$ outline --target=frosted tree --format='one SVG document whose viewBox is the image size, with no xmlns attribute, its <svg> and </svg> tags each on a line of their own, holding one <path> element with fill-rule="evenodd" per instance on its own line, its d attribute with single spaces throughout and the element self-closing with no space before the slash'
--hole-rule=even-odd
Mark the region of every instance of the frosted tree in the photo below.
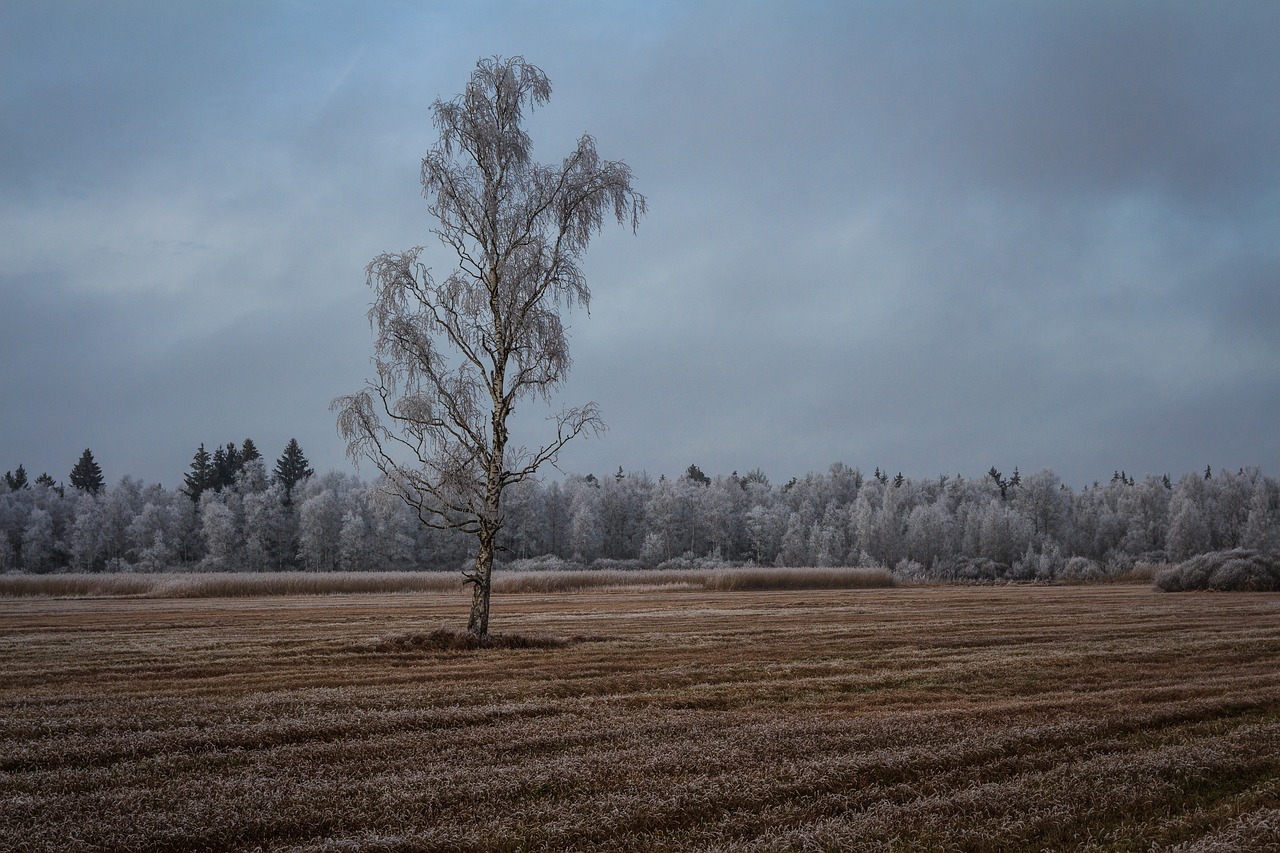
<svg viewBox="0 0 1280 853">
<path fill-rule="evenodd" d="M 106 490 L 101 496 L 103 551 L 109 567 L 118 568 L 124 563 L 129 549 L 128 528 L 145 503 L 143 496 L 144 485 L 140 480 L 126 475 L 113 487 Z"/>
<path fill-rule="evenodd" d="M 365 571 L 372 568 L 368 525 L 362 513 L 357 508 L 348 508 L 344 514 L 339 535 L 339 548 L 338 555 L 339 565 L 343 571 Z"/>
<path fill-rule="evenodd" d="M 376 482 L 370 488 L 365 498 L 369 513 L 372 559 L 376 567 L 383 570 L 401 570 L 413 568 L 416 562 L 414 531 L 416 523 L 404 503 L 380 482 Z"/>
<path fill-rule="evenodd" d="M 560 165 L 542 165 L 531 159 L 531 140 L 524 127 L 525 114 L 550 99 L 551 83 L 542 71 L 519 57 L 479 60 L 463 95 L 432 105 L 440 139 L 422 160 L 421 183 L 439 227 L 433 232 L 453 254 L 456 265 L 442 281 L 434 279 L 421 259 L 422 247 L 379 255 L 367 267 L 367 282 L 376 294 L 369 316 L 376 337 L 374 363 L 377 376 L 363 391 L 334 400 L 339 430 L 353 459 L 371 461 L 426 525 L 460 530 L 476 537 L 476 560 L 464 579 L 474 587 L 468 630 L 479 637 L 488 634 L 491 575 L 502 518 L 503 489 L 532 475 L 575 437 L 603 426 L 595 404 L 565 408 L 554 417 L 555 435 L 534 446 L 513 443 L 507 423 L 517 404 L 531 397 L 547 399 L 562 383 L 571 364 L 561 312 L 589 302 L 590 292 L 578 262 L 608 214 L 636 229 L 646 200 L 633 190 L 631 170 L 622 162 L 601 160 L 592 137 L 584 134 Z"/>
<path fill-rule="evenodd" d="M 1011 494 L 1012 503 L 1032 525 L 1033 534 L 1039 537 L 1052 538 L 1059 535 L 1068 522 L 1070 509 L 1070 495 L 1063 490 L 1061 481 L 1051 470 L 1044 469 L 1026 478 Z"/>
<path fill-rule="evenodd" d="M 620 468 L 615 476 L 604 478 L 599 491 L 599 515 L 602 531 L 604 556 L 615 559 L 633 558 L 637 556 L 642 542 L 644 505 L 648 490 L 653 485 L 645 475 L 625 476 Z"/>
<path fill-rule="evenodd" d="M 1242 545 L 1247 548 L 1273 553 L 1280 553 L 1280 484 L 1270 478 L 1259 477 L 1254 487 L 1247 519 L 1242 536 Z"/>
<path fill-rule="evenodd" d="M 76 502 L 75 511 L 75 519 L 70 526 L 65 543 L 73 570 L 81 572 L 90 572 L 100 570 L 105 561 L 104 522 L 101 499 L 90 493 L 83 493 Z"/>
<path fill-rule="evenodd" d="M 768 495 L 757 495 L 753 497 L 757 502 L 747 511 L 745 523 L 751 557 L 757 564 L 771 564 L 778 556 L 781 546 L 782 537 L 786 530 L 788 518 L 783 507 L 779 507 Z"/>
<path fill-rule="evenodd" d="M 201 532 L 205 545 L 205 557 L 200 566 L 205 570 L 218 571 L 233 571 L 243 567 L 243 519 L 239 497 L 226 492 L 204 491 L 200 503 Z"/>
<path fill-rule="evenodd" d="M 914 507 L 908 516 L 906 538 L 907 557 L 928 567 L 955 553 L 952 540 L 956 522 L 940 501 L 930 504 L 920 504 Z"/>
<path fill-rule="evenodd" d="M 833 499 L 827 505 L 821 521 L 812 524 L 810 534 L 809 553 L 814 566 L 833 566 L 844 565 L 847 561 L 848 543 L 846 533 L 847 508 Z"/>
<path fill-rule="evenodd" d="M 305 568 L 310 571 L 331 571 L 336 568 L 343 515 L 342 507 L 332 490 L 325 489 L 303 501 L 299 513 L 299 555 Z"/>
<path fill-rule="evenodd" d="M 670 559 L 679 552 L 677 545 L 681 535 L 679 530 L 680 512 L 679 504 L 672 481 L 662 478 L 655 484 L 646 501 L 644 511 L 648 526 L 642 548 L 642 560 L 651 565 L 656 565 Z"/>
<path fill-rule="evenodd" d="M 186 508 L 174 506 L 171 498 L 168 502 L 162 499 L 158 502 L 147 502 L 130 523 L 128 530 L 129 542 L 135 568 L 141 571 L 162 571 L 177 561 L 178 555 L 175 544 L 181 537 L 179 530 L 180 521 L 179 515 Z"/>
<path fill-rule="evenodd" d="M 575 560 L 589 562 L 600 556 L 604 541 L 604 534 L 600 519 L 599 506 L 600 487 L 595 484 L 580 480 L 572 484 L 570 506 L 569 543 Z"/>
<path fill-rule="evenodd" d="M 1167 549 L 1171 559 L 1181 561 L 1212 549 L 1212 534 L 1206 507 L 1208 501 L 1206 479 L 1190 473 L 1180 479 L 1173 491 L 1170 502 L 1170 522 L 1167 538 Z"/>
<path fill-rule="evenodd" d="M 703 514 L 711 551 L 725 558 L 736 557 L 743 534 L 742 514 L 738 507 L 745 504 L 743 489 L 735 482 L 718 476 L 707 489 L 703 501 Z"/>
<path fill-rule="evenodd" d="M 905 554 L 906 548 L 903 530 L 905 526 L 905 514 L 909 512 L 907 501 L 909 494 L 905 487 L 886 486 L 883 482 L 873 481 L 861 489 L 851 511 L 852 521 L 859 547 L 877 563 L 886 567 L 893 567 Z"/>
<path fill-rule="evenodd" d="M 522 559 L 549 553 L 550 549 L 546 545 L 546 528 L 543 497 L 540 480 L 531 479 L 504 489 L 503 502 L 504 521 L 500 550 L 507 552 L 513 559 Z"/>
<path fill-rule="evenodd" d="M 1247 468 L 1237 472 L 1221 471 L 1205 483 L 1209 497 L 1208 504 L 1210 508 L 1209 518 L 1212 542 L 1215 549 L 1228 549 L 1240 546 L 1249 515 L 1255 484 L 1262 476 L 1257 468 Z"/>
<path fill-rule="evenodd" d="M 809 530 L 810 525 L 799 511 L 791 513 L 788 519 L 786 528 L 782 536 L 777 563 L 782 566 L 803 566 L 811 564 L 808 550 Z"/>
<path fill-rule="evenodd" d="M 29 572 L 40 573 L 50 571 L 55 565 L 55 541 L 53 520 L 51 514 L 42 508 L 36 507 L 31 512 L 22 533 L 21 553 L 24 569 Z"/>
<path fill-rule="evenodd" d="M 1034 530 L 1030 521 L 999 499 L 986 505 L 983 513 L 981 527 L 980 556 L 1008 567 L 1023 556 L 1031 544 L 1034 537 Z"/>
<path fill-rule="evenodd" d="M 1164 485 L 1162 479 L 1148 475 L 1143 481 L 1124 490 L 1117 507 L 1117 513 L 1121 516 L 1126 533 L 1120 545 L 1123 551 L 1134 556 L 1163 550 L 1168 530 L 1171 490 Z"/>
<path fill-rule="evenodd" d="M 288 534 L 289 526 L 289 509 L 285 504 L 285 490 L 283 484 L 272 484 L 262 491 L 252 491 L 244 495 L 242 502 L 244 521 L 243 530 L 246 568 L 252 571 L 279 570 L 291 563 L 291 556 L 288 552 L 291 538 Z"/>
</svg>

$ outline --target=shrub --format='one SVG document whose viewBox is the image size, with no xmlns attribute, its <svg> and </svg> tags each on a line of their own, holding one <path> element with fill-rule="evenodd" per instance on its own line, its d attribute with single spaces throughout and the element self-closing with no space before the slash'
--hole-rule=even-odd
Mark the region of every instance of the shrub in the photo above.
<svg viewBox="0 0 1280 853">
<path fill-rule="evenodd" d="M 894 579 L 911 583 L 920 583 L 935 579 L 928 570 L 919 562 L 905 558 L 903 558 L 893 567 L 892 574 Z"/>
<path fill-rule="evenodd" d="M 640 571 L 647 568 L 642 561 L 633 559 L 622 559 L 598 558 L 591 563 L 589 568 L 594 571 Z"/>
<path fill-rule="evenodd" d="M 524 572 L 533 571 L 582 571 L 585 567 L 579 562 L 564 559 L 554 555 L 548 554 L 535 557 L 517 559 L 510 562 L 496 565 L 494 569 L 495 575 L 504 571 Z M 468 561 L 464 567 L 465 571 L 473 568 L 472 562 Z"/>
<path fill-rule="evenodd" d="M 1244 549 L 1236 549 L 1198 555 L 1176 566 L 1161 571 L 1155 576 L 1154 585 L 1162 591 L 1171 592 L 1195 590 L 1240 591 L 1280 591 L 1280 556 Z"/>
<path fill-rule="evenodd" d="M 1075 556 L 1068 559 L 1062 567 L 1061 576 L 1063 580 L 1074 582 L 1087 582 L 1099 580 L 1104 577 L 1104 571 L 1098 563 L 1090 559 L 1079 556 Z"/>
<path fill-rule="evenodd" d="M 938 564 L 935 568 L 936 579 L 966 582 L 990 582 L 1008 578 L 1012 569 L 1008 564 L 998 563 L 988 558 L 980 557 L 969 558 L 957 556 Z"/>
</svg>

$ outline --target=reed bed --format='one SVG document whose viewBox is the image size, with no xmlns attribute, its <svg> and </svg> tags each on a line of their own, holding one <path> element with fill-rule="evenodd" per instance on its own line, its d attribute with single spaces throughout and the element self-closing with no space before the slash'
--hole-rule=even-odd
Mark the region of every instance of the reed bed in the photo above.
<svg viewBox="0 0 1280 853">
<path fill-rule="evenodd" d="M 455 591 L 461 587 L 461 579 L 458 573 L 407 572 L 321 573 L 292 571 L 263 573 L 197 573 L 193 572 L 140 574 L 121 573 L 95 574 L 0 575 L 0 597 L 101 597 L 204 598 L 309 595 L 341 595 L 367 593 L 420 593 Z"/>
<path fill-rule="evenodd" d="M 410 593 L 457 593 L 463 588 L 460 572 L 412 572 L 324 573 L 299 572 L 247 573 L 195 573 L 0 575 L 0 597 L 92 597 L 199 598 Z M 630 587 L 663 587 L 711 590 L 766 589 L 854 589 L 893 586 L 892 576 L 885 570 L 876 568 L 719 568 L 711 569 L 639 570 L 541 570 L 514 572 L 495 571 L 494 592 L 501 593 L 569 592 Z"/>
<path fill-rule="evenodd" d="M 545 640 L 469 650 L 433 632 L 466 624 L 465 596 L 362 595 L 189 599 L 8 599 L 0 614 L 0 849 L 40 851 L 141 850 L 427 851 L 1152 850 L 1244 851 L 1280 849 L 1280 597 L 1260 593 L 1167 595 L 1140 587 L 908 587 L 895 589 L 694 591 L 657 586 L 563 594 L 505 593 L 494 603 L 494 633 Z"/>
</svg>

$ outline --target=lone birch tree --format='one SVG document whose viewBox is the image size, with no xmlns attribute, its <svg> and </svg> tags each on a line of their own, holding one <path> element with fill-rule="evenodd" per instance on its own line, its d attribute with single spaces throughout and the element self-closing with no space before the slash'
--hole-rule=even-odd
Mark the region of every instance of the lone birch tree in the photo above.
<svg viewBox="0 0 1280 853">
<path fill-rule="evenodd" d="M 480 59 L 463 94 L 432 105 L 439 140 L 421 162 L 422 191 L 439 226 L 431 232 L 453 253 L 452 270 L 437 281 L 420 259 L 424 247 L 378 255 L 367 267 L 367 282 L 376 295 L 368 316 L 375 335 L 375 378 L 360 392 L 333 400 L 339 431 L 353 460 L 370 460 L 426 526 L 463 531 L 477 538 L 476 560 L 463 577 L 474 588 L 468 630 L 481 638 L 488 633 L 491 580 L 505 487 L 528 479 L 577 435 L 604 428 L 595 403 L 565 408 L 553 417 L 555 436 L 531 445 L 513 443 L 507 425 L 518 402 L 531 397 L 547 400 L 563 382 L 571 363 L 560 312 L 589 305 L 590 293 L 578 261 L 608 214 L 635 230 L 646 208 L 646 199 L 632 188 L 632 173 L 624 162 L 602 160 L 588 134 L 559 165 L 538 164 L 531 159 L 531 140 L 523 126 L 526 113 L 547 102 L 552 89 L 546 74 L 520 57 Z"/>
</svg>

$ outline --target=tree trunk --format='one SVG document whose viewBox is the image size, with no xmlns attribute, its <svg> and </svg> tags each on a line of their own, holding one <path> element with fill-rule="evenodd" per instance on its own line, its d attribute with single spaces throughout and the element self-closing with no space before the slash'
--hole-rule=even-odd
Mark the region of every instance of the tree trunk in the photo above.
<svg viewBox="0 0 1280 853">
<path fill-rule="evenodd" d="M 489 613 L 493 563 L 497 547 L 497 538 L 501 528 L 500 509 L 502 487 L 501 480 L 501 470 L 491 463 L 486 489 L 484 510 L 478 533 L 478 550 L 473 581 L 473 599 L 468 628 L 469 633 L 481 638 L 488 636 Z M 500 411 L 500 417 L 494 417 L 496 458 L 501 458 L 505 443 L 505 414 Z"/>
<path fill-rule="evenodd" d="M 489 611 L 494 551 L 492 537 L 482 536 L 476 560 L 476 566 L 473 579 L 473 598 L 468 627 L 469 633 L 481 638 L 488 636 Z"/>
</svg>

